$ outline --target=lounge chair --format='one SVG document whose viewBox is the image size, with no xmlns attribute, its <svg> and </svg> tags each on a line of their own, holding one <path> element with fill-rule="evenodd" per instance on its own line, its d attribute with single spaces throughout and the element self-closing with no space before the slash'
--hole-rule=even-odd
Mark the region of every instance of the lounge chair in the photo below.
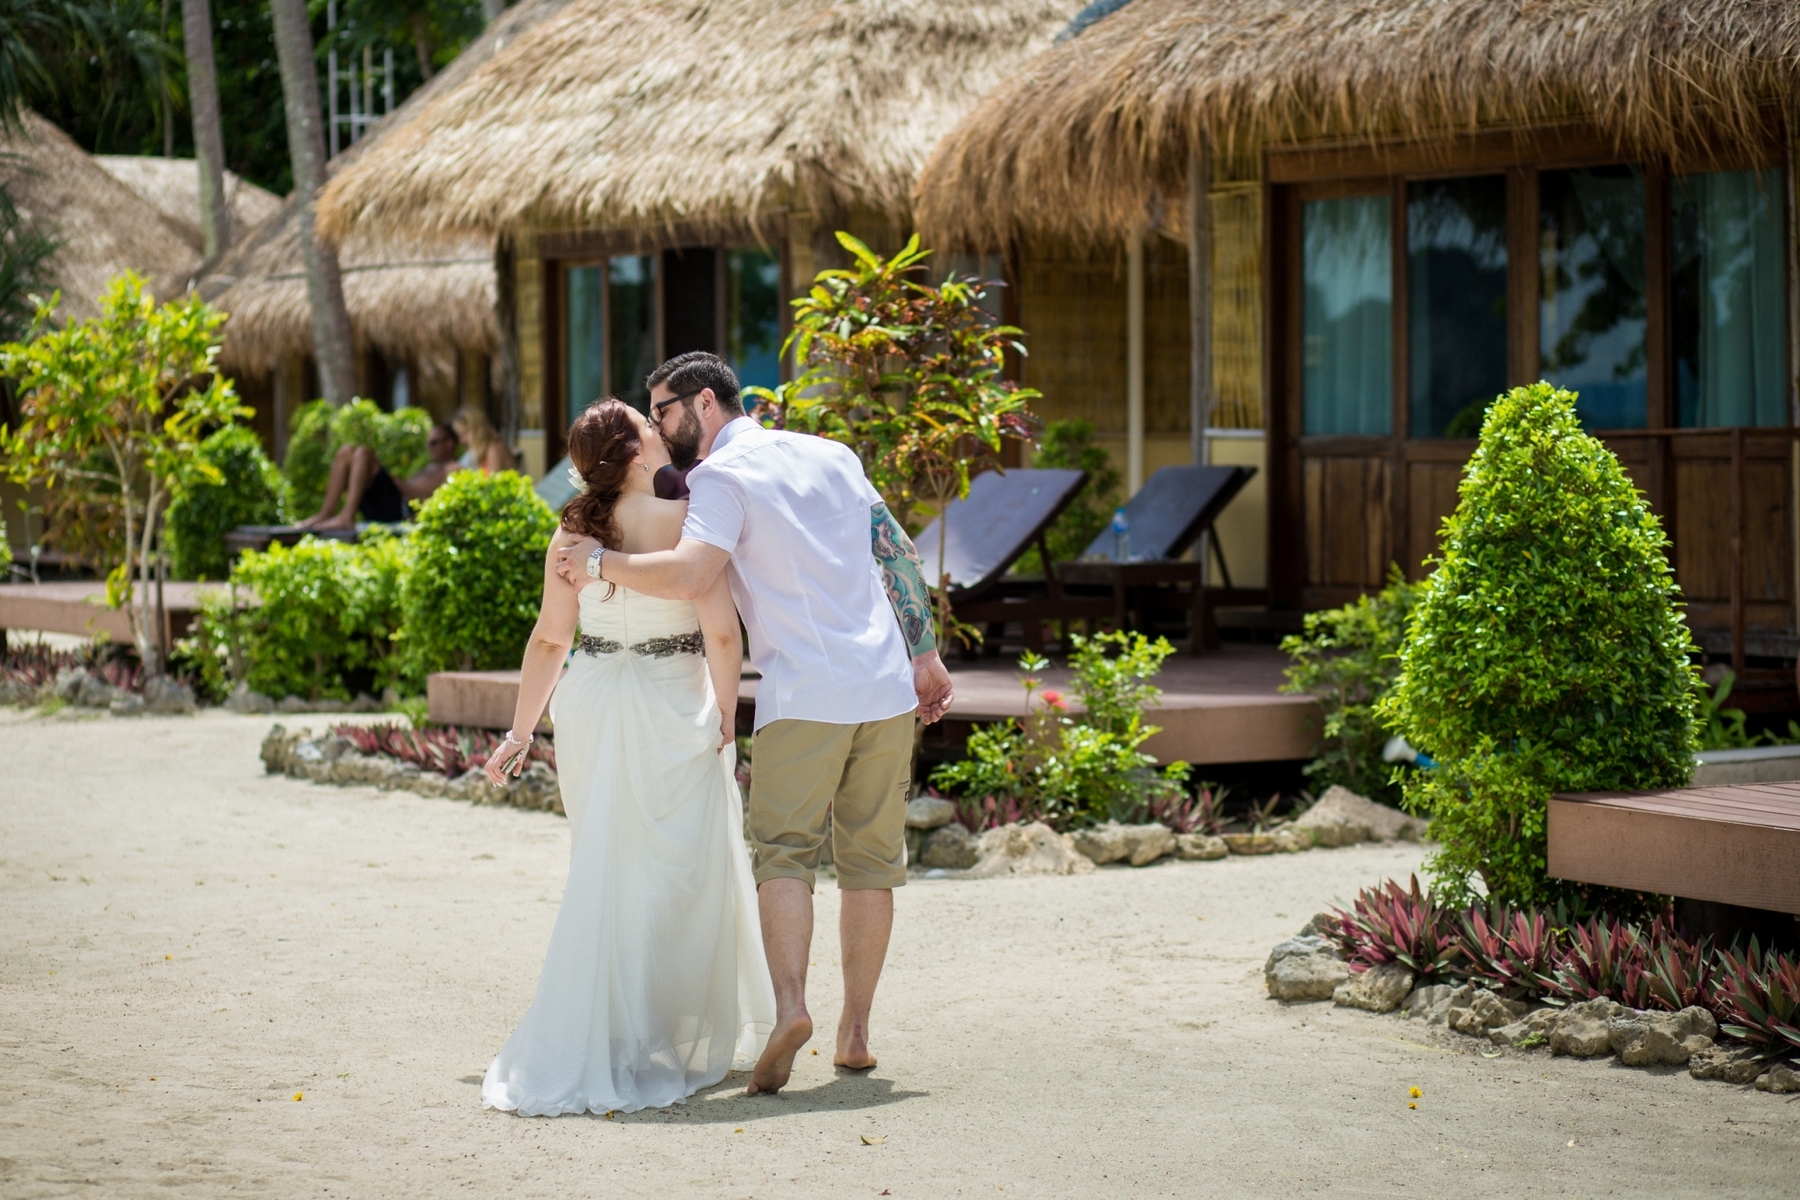
<svg viewBox="0 0 1800 1200">
<path fill-rule="evenodd" d="M 1225 587 L 1207 587 L 1202 584 L 1203 562 L 1182 559 L 1254 475 L 1255 468 L 1244 466 L 1172 466 L 1159 469 L 1124 506 L 1129 526 L 1129 550 L 1125 562 L 1115 559 L 1114 535 L 1108 527 L 1091 542 L 1079 560 L 1061 567 L 1062 582 L 1081 591 L 1105 589 L 1113 608 L 1111 619 L 1118 628 L 1148 628 L 1154 600 L 1184 586 L 1193 654 L 1218 643 L 1212 615 L 1214 605 L 1265 602 L 1263 592 L 1234 588 L 1224 554 L 1215 537 L 1207 539 Z"/>
<path fill-rule="evenodd" d="M 1009 620 L 1021 622 L 1027 647 L 1041 652 L 1045 620 L 1100 620 L 1113 614 L 1112 600 L 1067 597 L 1043 539 L 1048 528 L 1075 497 L 1086 480 L 1085 472 L 1072 469 L 1016 469 L 976 476 L 965 499 L 952 501 L 944 514 L 930 524 L 915 541 L 929 584 L 937 585 L 940 545 L 953 615 L 960 621 L 987 628 L 990 637 Z M 1009 580 L 1005 574 L 1035 545 L 1046 568 L 1043 580 Z"/>
</svg>

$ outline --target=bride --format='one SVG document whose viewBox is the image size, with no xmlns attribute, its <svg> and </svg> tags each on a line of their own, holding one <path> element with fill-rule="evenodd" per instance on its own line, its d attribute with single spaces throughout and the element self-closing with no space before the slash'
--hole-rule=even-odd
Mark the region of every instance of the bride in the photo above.
<svg viewBox="0 0 1800 1200">
<path fill-rule="evenodd" d="M 670 455 L 634 409 L 611 398 L 588 407 L 571 427 L 567 447 L 585 490 L 569 502 L 546 558 L 541 613 L 524 655 L 514 726 L 485 765 L 496 786 L 518 770 L 547 700 L 555 727 L 557 766 L 573 842 L 570 871 L 534 1002 L 487 1072 L 481 1091 L 485 1106 L 531 1115 L 638 1110 L 676 1103 L 757 1060 L 773 1024 L 775 1003 L 760 937 L 754 883 L 741 831 L 742 807 L 734 777 L 734 722 L 742 654 L 738 617 L 723 576 L 694 603 L 653 598 L 600 581 L 577 590 L 555 573 L 557 549 L 586 536 L 631 553 L 672 548 L 678 542 L 687 504 L 656 498 L 651 480 Z M 576 652 L 565 676 L 557 680 L 572 643 Z"/>
</svg>

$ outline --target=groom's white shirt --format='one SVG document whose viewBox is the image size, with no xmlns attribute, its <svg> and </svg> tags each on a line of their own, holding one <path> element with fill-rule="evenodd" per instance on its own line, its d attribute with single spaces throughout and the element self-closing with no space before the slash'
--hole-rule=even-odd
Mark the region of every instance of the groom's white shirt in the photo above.
<svg viewBox="0 0 1800 1200">
<path fill-rule="evenodd" d="M 881 502 L 852 450 L 823 438 L 765 429 L 746 416 L 728 422 L 716 435 L 709 455 L 688 473 L 689 503 L 683 535 L 728 552 L 728 583 L 749 635 L 750 659 L 762 676 L 756 690 L 756 729 L 781 718 L 847 724 L 886 719 L 916 708 L 910 658 L 871 549 L 871 507 Z"/>
</svg>

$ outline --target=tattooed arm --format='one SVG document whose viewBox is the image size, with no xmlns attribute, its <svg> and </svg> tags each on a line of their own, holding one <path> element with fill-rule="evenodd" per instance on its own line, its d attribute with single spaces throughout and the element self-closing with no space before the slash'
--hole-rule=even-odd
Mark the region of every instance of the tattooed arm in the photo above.
<svg viewBox="0 0 1800 1200">
<path fill-rule="evenodd" d="M 932 617 L 932 600 L 924 581 L 923 566 L 910 539 L 883 502 L 871 507 L 871 535 L 873 552 L 881 568 L 884 587 L 898 619 L 911 656 L 915 658 L 937 648 Z"/>
<path fill-rule="evenodd" d="M 871 507 L 871 546 L 882 572 L 884 585 L 911 655 L 919 717 L 926 725 L 935 722 L 947 712 L 954 696 L 951 679 L 939 656 L 932 618 L 932 600 L 924 581 L 923 567 L 912 542 L 883 503 Z"/>
</svg>

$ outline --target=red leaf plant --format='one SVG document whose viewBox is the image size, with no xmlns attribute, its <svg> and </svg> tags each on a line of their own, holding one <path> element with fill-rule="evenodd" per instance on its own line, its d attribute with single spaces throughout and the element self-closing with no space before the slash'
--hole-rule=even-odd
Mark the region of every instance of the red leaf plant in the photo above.
<svg viewBox="0 0 1800 1200">
<path fill-rule="evenodd" d="M 1800 961 L 1773 950 L 1762 951 L 1754 937 L 1740 956 L 1733 948 L 1719 951 L 1719 983 L 1717 995 L 1724 1018 L 1720 1023 L 1723 1032 L 1757 1046 L 1761 1058 L 1775 1058 L 1800 1050 Z"/>
<path fill-rule="evenodd" d="M 1526 913 L 1498 903 L 1487 911 L 1473 905 L 1463 917 L 1457 943 L 1465 961 L 1463 969 L 1469 979 L 1511 999 L 1537 999 L 1546 992 L 1565 948 L 1557 930 L 1543 911 Z"/>
<path fill-rule="evenodd" d="M 470 769 L 483 766 L 502 738 L 490 730 L 431 725 L 414 729 L 399 724 L 361 725 L 345 723 L 334 726 L 332 732 L 349 740 L 360 753 L 386 756 L 417 765 L 420 769 L 456 778 Z M 554 746 L 550 735 L 539 734 L 528 751 L 528 762 L 542 762 L 555 770 Z"/>
<path fill-rule="evenodd" d="M 1450 910 L 1422 892 L 1415 874 L 1406 889 L 1391 879 L 1378 888 L 1362 890 L 1350 910 L 1332 909 L 1337 925 L 1326 934 L 1338 942 L 1353 972 L 1393 962 L 1404 966 L 1414 974 L 1416 983 L 1422 984 L 1450 976 L 1462 951 L 1454 931 L 1455 919 Z"/>
<path fill-rule="evenodd" d="M 1567 950 L 1546 983 L 1546 994 L 1571 1003 L 1606 997 L 1636 1008 L 1647 1007 L 1649 950 L 1645 937 L 1637 927 L 1611 917 L 1597 916 L 1570 928 Z"/>
</svg>

